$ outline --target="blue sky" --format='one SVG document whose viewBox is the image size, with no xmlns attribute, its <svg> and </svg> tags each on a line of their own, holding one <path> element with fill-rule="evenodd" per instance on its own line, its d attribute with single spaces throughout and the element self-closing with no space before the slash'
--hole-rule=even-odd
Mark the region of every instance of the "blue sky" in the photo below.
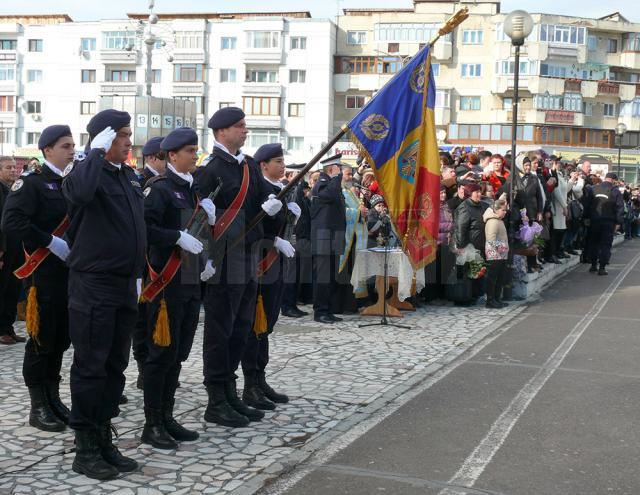
<svg viewBox="0 0 640 495">
<path fill-rule="evenodd" d="M 314 17 L 334 17 L 338 7 L 345 8 L 387 7 L 391 4 L 388 0 L 309 0 L 305 3 L 298 0 L 190 0 L 186 2 L 174 0 L 156 0 L 156 12 L 213 12 L 295 10 L 310 10 Z M 20 2 L 3 1 L 0 13 L 10 14 L 29 13 L 67 13 L 75 20 L 90 20 L 125 17 L 127 12 L 145 12 L 148 0 L 31 0 Z M 617 0 L 612 3 L 590 0 L 518 0 L 504 0 L 501 6 L 502 11 L 507 12 L 519 8 L 534 12 L 542 12 L 584 16 L 598 18 L 617 10 L 631 21 L 640 22 L 640 14 L 637 8 L 637 0 Z M 394 7 L 412 7 L 412 0 L 394 0 Z M 6 8 L 7 4 L 11 4 L 11 8 Z"/>
</svg>

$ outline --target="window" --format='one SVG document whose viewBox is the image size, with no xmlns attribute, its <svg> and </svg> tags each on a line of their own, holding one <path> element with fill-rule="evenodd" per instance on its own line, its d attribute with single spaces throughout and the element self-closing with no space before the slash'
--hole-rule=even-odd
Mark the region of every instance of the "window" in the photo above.
<svg viewBox="0 0 640 495">
<path fill-rule="evenodd" d="M 28 70 L 27 73 L 27 81 L 30 83 L 38 83 L 42 82 L 42 70 Z"/>
<path fill-rule="evenodd" d="M 112 82 L 136 82 L 136 71 L 120 70 L 110 70 L 107 75 L 107 81 Z"/>
<path fill-rule="evenodd" d="M 37 132 L 27 132 L 26 135 L 26 144 L 29 145 L 37 145 L 38 141 L 40 137 L 41 133 Z"/>
<path fill-rule="evenodd" d="M 596 51 L 597 49 L 597 37 L 595 36 L 590 35 L 587 39 L 587 44 L 589 52 L 590 51 Z"/>
<path fill-rule="evenodd" d="M 582 112 L 582 95 L 579 93 L 567 93 L 564 95 L 563 108 L 564 110 L 576 112 Z"/>
<path fill-rule="evenodd" d="M 175 99 L 177 99 L 185 101 L 190 101 L 195 103 L 196 111 L 196 112 L 201 114 L 205 113 L 205 98 L 199 96 L 195 97 L 180 96 L 176 96 Z"/>
<path fill-rule="evenodd" d="M 31 114 L 41 113 L 41 102 L 39 101 L 27 101 L 26 104 L 26 113 Z"/>
<path fill-rule="evenodd" d="M 245 82 L 264 83 L 278 83 L 278 71 L 256 70 L 247 70 L 246 75 Z"/>
<path fill-rule="evenodd" d="M 431 71 L 434 77 L 438 77 L 440 74 L 440 64 L 438 63 L 432 63 L 431 66 Z"/>
<path fill-rule="evenodd" d="M 111 31 L 107 32 L 103 32 L 103 49 L 108 50 L 125 50 L 129 46 L 133 46 L 135 43 L 135 32 L 127 31 Z"/>
<path fill-rule="evenodd" d="M 299 49 L 300 50 L 306 50 L 307 41 L 307 37 L 299 37 L 295 36 L 297 37 L 291 37 L 290 40 L 290 49 L 293 50 Z"/>
<path fill-rule="evenodd" d="M 450 94 L 448 91 L 444 90 L 436 90 L 435 107 L 448 108 L 450 107 Z"/>
<path fill-rule="evenodd" d="M 270 49 L 279 48 L 281 33 L 276 31 L 275 32 L 267 31 L 249 31 L 247 34 L 247 47 L 254 49 Z"/>
<path fill-rule="evenodd" d="M 623 35 L 622 48 L 625 51 L 629 51 L 640 52 L 640 33 L 627 33 Z"/>
<path fill-rule="evenodd" d="M 305 83 L 306 75 L 306 71 L 304 70 L 290 70 L 289 73 L 289 82 L 292 83 Z"/>
<path fill-rule="evenodd" d="M 249 115 L 276 116 L 280 116 L 280 98 L 276 97 L 243 97 L 243 109 L 245 113 Z"/>
<path fill-rule="evenodd" d="M 43 40 L 39 39 L 32 39 L 28 40 L 28 51 L 31 52 L 42 52 L 43 50 Z"/>
<path fill-rule="evenodd" d="M 345 98 L 345 109 L 358 109 L 362 108 L 365 104 L 365 96 L 361 95 L 347 95 Z"/>
<path fill-rule="evenodd" d="M 287 140 L 287 149 L 290 150 L 295 151 L 299 151 L 303 149 L 304 142 L 304 138 L 302 137 L 297 137 L 289 136 Z"/>
<path fill-rule="evenodd" d="M 460 110 L 481 110 L 481 98 L 478 96 L 461 96 L 460 101 Z"/>
<path fill-rule="evenodd" d="M 0 50 L 16 50 L 17 46 L 17 40 L 14 40 L 0 39 Z"/>
<path fill-rule="evenodd" d="M 204 64 L 174 64 L 174 82 L 200 82 L 204 81 Z"/>
<path fill-rule="evenodd" d="M 429 42 L 438 31 L 441 25 L 433 23 L 379 23 L 374 25 L 374 40 L 382 42 Z M 444 41 L 451 42 L 451 34 L 448 34 L 443 37 Z M 361 43 L 366 43 L 366 39 Z"/>
<path fill-rule="evenodd" d="M 220 69 L 220 82 L 226 82 L 235 83 L 236 81 L 236 70 L 234 69 Z"/>
<path fill-rule="evenodd" d="M 96 38 L 82 38 L 81 41 L 81 46 L 83 51 L 95 51 L 96 49 Z"/>
<path fill-rule="evenodd" d="M 583 108 L 582 110 L 585 116 L 591 117 L 593 114 L 593 104 L 591 103 L 583 102 Z"/>
<path fill-rule="evenodd" d="M 463 44 L 483 44 L 483 30 L 463 30 Z"/>
<path fill-rule="evenodd" d="M 83 115 L 92 115 L 96 113 L 96 102 L 92 101 L 83 101 L 81 102 L 81 106 L 80 113 Z"/>
<path fill-rule="evenodd" d="M 236 37 L 222 37 L 221 40 L 221 50 L 234 50 L 236 49 L 237 39 Z"/>
<path fill-rule="evenodd" d="M 0 112 L 14 112 L 15 110 L 15 97 L 13 96 L 0 96 Z"/>
<path fill-rule="evenodd" d="M 152 72 L 152 82 L 155 83 L 160 83 L 161 81 L 161 69 L 153 69 Z"/>
<path fill-rule="evenodd" d="M 219 109 L 223 108 L 232 107 L 230 106 L 235 106 L 235 103 L 233 102 L 220 102 L 219 105 Z"/>
<path fill-rule="evenodd" d="M 387 52 L 390 53 L 398 53 L 400 49 L 400 44 L 398 43 L 388 43 L 387 48 Z"/>
<path fill-rule="evenodd" d="M 559 66 L 547 64 L 542 63 L 544 64 L 540 64 L 540 75 L 544 76 L 553 77 L 565 78 L 567 71 L 566 67 Z"/>
<path fill-rule="evenodd" d="M 0 127 L 0 143 L 11 143 L 12 141 L 12 130 L 14 129 Z"/>
<path fill-rule="evenodd" d="M 496 62 L 496 73 L 502 75 L 511 75 L 515 73 L 515 60 L 500 60 Z M 526 76 L 527 75 L 537 75 L 537 61 L 530 61 L 525 59 L 520 61 L 520 67 L 519 69 L 520 75 Z"/>
<path fill-rule="evenodd" d="M 176 48 L 181 49 L 203 49 L 203 44 L 204 36 L 202 32 L 198 31 L 179 31 L 175 33 L 175 44 Z"/>
<path fill-rule="evenodd" d="M 562 96 L 548 95 L 533 95 L 533 104 L 534 108 L 538 109 L 547 110 L 562 110 Z"/>
<path fill-rule="evenodd" d="M 461 77 L 481 77 L 481 68 L 482 68 L 481 64 L 461 64 Z"/>
<path fill-rule="evenodd" d="M 264 129 L 251 129 L 248 136 L 247 142 L 247 146 L 256 148 L 261 146 L 265 144 L 274 143 L 280 142 L 280 132 L 276 130 Z"/>
<path fill-rule="evenodd" d="M 87 133 L 80 133 L 80 146 L 86 146 L 89 142 L 89 134 Z"/>
<path fill-rule="evenodd" d="M 538 40 L 544 42 L 552 42 L 558 44 L 575 44 L 584 45 L 586 40 L 586 28 L 566 25 L 541 24 L 540 26 Z"/>
<path fill-rule="evenodd" d="M 303 117 L 305 114 L 305 104 L 303 103 L 289 103 L 288 108 L 288 116 L 291 117 Z"/>
<path fill-rule="evenodd" d="M 511 111 L 513 107 L 513 98 L 508 97 L 504 97 L 502 101 L 502 106 L 503 110 Z"/>
<path fill-rule="evenodd" d="M 15 70 L 14 65 L 4 65 L 0 64 L 0 81 L 11 81 L 15 80 Z"/>
<path fill-rule="evenodd" d="M 618 51 L 617 48 L 618 43 L 617 39 L 608 39 L 607 44 L 607 53 L 615 53 Z"/>
<path fill-rule="evenodd" d="M 347 44 L 352 45 L 358 45 L 367 43 L 367 31 L 347 31 Z"/>
<path fill-rule="evenodd" d="M 96 82 L 96 70 L 82 70 L 81 73 L 81 82 L 84 83 L 91 83 Z"/>
<path fill-rule="evenodd" d="M 603 116 L 608 117 L 616 117 L 616 106 L 617 105 L 613 104 L 604 103 L 603 106 Z"/>
</svg>

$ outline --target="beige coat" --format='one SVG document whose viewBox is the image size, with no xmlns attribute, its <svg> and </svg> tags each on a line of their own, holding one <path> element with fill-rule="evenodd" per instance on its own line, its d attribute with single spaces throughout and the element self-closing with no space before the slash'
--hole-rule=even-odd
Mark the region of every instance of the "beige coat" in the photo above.
<svg viewBox="0 0 640 495">
<path fill-rule="evenodd" d="M 507 231 L 503 220 L 499 218 L 492 208 L 488 208 L 483 215 L 483 219 L 485 223 L 485 235 L 486 239 L 485 246 L 485 255 L 487 260 L 503 260 L 508 258 L 508 251 L 509 247 Z"/>
</svg>

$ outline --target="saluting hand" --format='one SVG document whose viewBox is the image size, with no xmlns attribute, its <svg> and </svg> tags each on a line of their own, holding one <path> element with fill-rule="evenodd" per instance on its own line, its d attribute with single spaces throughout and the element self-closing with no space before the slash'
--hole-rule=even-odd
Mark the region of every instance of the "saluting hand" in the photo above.
<svg viewBox="0 0 640 495">
<path fill-rule="evenodd" d="M 117 134 L 111 127 L 108 127 L 95 136 L 90 145 L 91 149 L 104 149 L 105 152 L 108 152 Z"/>
</svg>

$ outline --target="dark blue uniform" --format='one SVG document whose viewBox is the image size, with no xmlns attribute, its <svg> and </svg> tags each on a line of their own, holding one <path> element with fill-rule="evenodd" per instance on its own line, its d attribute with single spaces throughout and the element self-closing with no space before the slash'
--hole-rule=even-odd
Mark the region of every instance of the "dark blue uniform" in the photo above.
<svg viewBox="0 0 640 495">
<path fill-rule="evenodd" d="M 118 404 L 125 382 L 124 371 L 128 364 L 131 335 L 137 318 L 137 302 L 136 279 L 141 277 L 145 258 L 146 244 L 146 229 L 144 221 L 142 188 L 134 171 L 123 163 L 119 169 L 104 159 L 105 151 L 93 148 L 84 160 L 76 164 L 63 183 L 64 194 L 71 206 L 71 224 L 67 235 L 71 251 L 67 261 L 69 268 L 69 304 L 70 334 L 74 349 L 74 360 L 71 369 L 71 385 L 72 407 L 70 425 L 76 430 L 89 430 L 100 427 L 119 414 Z"/>
<path fill-rule="evenodd" d="M 624 203 L 622 193 L 611 183 L 605 181 L 598 185 L 586 187 L 584 201 L 584 219 L 590 221 L 588 240 L 586 248 L 593 267 L 599 265 L 603 269 L 609 263 L 611 255 L 611 248 L 616 225 L 622 225 L 624 214 Z"/>
<path fill-rule="evenodd" d="M 13 343 L 17 342 L 11 337 L 16 334 L 13 326 L 16 320 L 18 299 L 21 289 L 21 282 L 13 275 L 13 271 L 20 266 L 24 259 L 19 241 L 11 237 L 7 236 L 3 229 L 0 228 L 0 250 L 3 254 L 0 258 L 2 262 L 2 267 L 0 267 L 0 336 L 6 336 L 10 338 L 9 342 Z M 0 218 L 2 215 L 4 205 L 10 193 L 10 187 L 0 180 Z"/>
<path fill-rule="evenodd" d="M 198 256 L 181 250 L 182 265 L 170 283 L 158 297 L 147 305 L 148 323 L 146 337 L 146 345 L 148 352 L 144 365 L 144 395 L 145 407 L 158 409 L 172 407 L 182 364 L 189 356 L 198 322 L 200 306 L 200 261 Z M 184 230 L 192 216 L 198 200 L 195 190 L 188 182 L 168 169 L 166 175 L 155 178 L 149 181 L 145 190 L 145 217 L 149 247 L 149 259 L 154 272 L 160 273 L 176 246 L 180 231 Z M 166 300 L 171 343 L 168 347 L 157 346 L 152 340 L 162 297 Z"/>
<path fill-rule="evenodd" d="M 314 271 L 314 317 L 327 316 L 332 317 L 331 308 L 331 296 L 336 284 L 336 277 L 339 259 L 344 250 L 345 243 L 346 213 L 344 199 L 342 192 L 342 174 L 338 174 L 332 178 L 323 172 L 320 176 L 312 191 L 311 208 L 311 237 Z"/>
<path fill-rule="evenodd" d="M 27 281 L 37 288 L 37 298 L 40 316 L 38 340 L 30 338 L 26 345 L 23 366 L 23 376 L 27 387 L 52 387 L 57 391 L 61 378 L 60 373 L 63 355 L 70 345 L 67 304 L 67 285 L 68 271 L 64 262 L 54 254 L 50 253 Z M 27 251 L 31 253 L 40 248 L 46 248 L 51 242 L 52 238 L 51 234 L 62 221 L 67 213 L 67 205 L 62 190 L 63 178 L 45 165 L 40 172 L 34 172 L 21 176 L 22 185 L 11 192 L 4 206 L 2 229 L 7 235 L 22 243 Z"/>
</svg>

